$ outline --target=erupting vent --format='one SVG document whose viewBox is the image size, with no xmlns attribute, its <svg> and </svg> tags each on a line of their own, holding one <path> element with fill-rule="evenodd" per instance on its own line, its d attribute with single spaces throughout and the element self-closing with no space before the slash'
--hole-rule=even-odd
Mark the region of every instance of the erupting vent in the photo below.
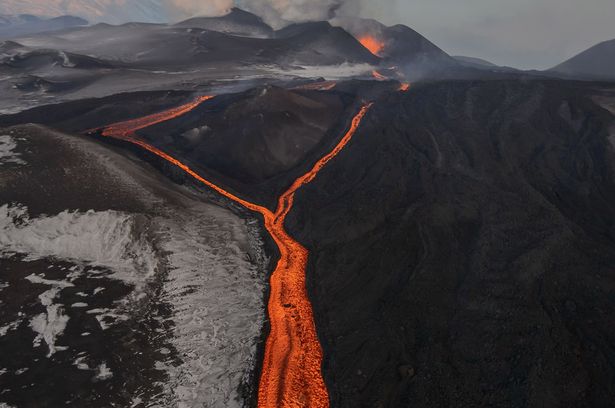
<svg viewBox="0 0 615 408">
<path fill-rule="evenodd" d="M 384 43 L 373 36 L 369 35 L 364 35 L 359 38 L 359 42 L 367 49 L 373 54 L 380 57 L 385 45 Z"/>
</svg>

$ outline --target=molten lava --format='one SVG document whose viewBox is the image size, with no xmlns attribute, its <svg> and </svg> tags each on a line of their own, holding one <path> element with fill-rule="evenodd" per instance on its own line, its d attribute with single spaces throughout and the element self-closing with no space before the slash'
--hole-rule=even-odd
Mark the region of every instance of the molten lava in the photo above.
<svg viewBox="0 0 615 408">
<path fill-rule="evenodd" d="M 142 118 L 111 125 L 102 131 L 103 136 L 124 140 L 139 146 L 180 168 L 196 180 L 211 188 L 223 196 L 263 216 L 265 227 L 279 248 L 280 258 L 271 276 L 268 309 L 271 330 L 267 339 L 258 396 L 258 407 L 265 408 L 329 407 L 329 395 L 321 373 L 323 353 L 317 336 L 311 303 L 307 294 L 305 270 L 309 253 L 307 249 L 289 235 L 284 226 L 286 218 L 293 206 L 295 194 L 301 187 L 311 182 L 322 168 L 342 151 L 355 134 L 362 120 L 372 105 L 366 103 L 353 118 L 349 129 L 333 150 L 316 162 L 312 169 L 297 179 L 279 199 L 275 213 L 264 207 L 244 200 L 205 179 L 185 164 L 157 148 L 139 139 L 134 132 L 177 117 L 188 112 L 212 97 L 201 97 L 195 101 L 177 108 Z"/>
<path fill-rule="evenodd" d="M 410 83 L 401 83 L 399 89 L 399 91 L 404 92 L 408 91 L 410 88 Z"/>
<path fill-rule="evenodd" d="M 305 272 L 308 256 L 308 250 L 288 235 L 284 228 L 284 222 L 293 205 L 295 194 L 301 187 L 311 182 L 325 165 L 341 152 L 354 135 L 372 104 L 365 104 L 352 120 L 350 128 L 332 151 L 316 162 L 312 169 L 296 180 L 291 186 L 278 200 L 278 207 L 274 215 L 273 223 L 266 227 L 280 249 L 281 257 L 271 277 L 271 291 L 268 309 L 271 325 L 271 332 L 267 339 L 259 391 L 258 406 L 262 408 L 295 407 L 329 407 L 328 393 L 321 374 L 322 350 L 318 340 L 310 301 L 307 293 Z"/>
<path fill-rule="evenodd" d="M 381 54 L 385 47 L 385 43 L 379 40 L 371 35 L 363 35 L 358 39 L 361 44 L 373 54 L 377 56 L 381 56 Z"/>
<path fill-rule="evenodd" d="M 119 123 L 108 126 L 103 132 L 103 136 L 108 136 L 120 139 L 133 134 L 138 131 L 175 118 L 183 115 L 191 111 L 204 102 L 214 97 L 212 96 L 202 96 L 191 102 L 163 112 L 157 113 L 140 118 Z"/>
<path fill-rule="evenodd" d="M 383 75 L 379 72 L 375 70 L 372 71 L 372 75 L 376 80 L 380 81 L 384 81 L 388 79 L 387 77 Z"/>
</svg>

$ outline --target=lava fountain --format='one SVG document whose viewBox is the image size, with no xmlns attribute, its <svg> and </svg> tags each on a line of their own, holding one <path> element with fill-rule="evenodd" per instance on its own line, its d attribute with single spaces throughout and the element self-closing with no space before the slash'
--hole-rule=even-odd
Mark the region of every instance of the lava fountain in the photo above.
<svg viewBox="0 0 615 408">
<path fill-rule="evenodd" d="M 381 56 L 381 54 L 385 47 L 385 43 L 375 37 L 371 35 L 365 34 L 367 35 L 360 36 L 358 39 L 361 44 L 373 54 L 377 56 Z"/>
<path fill-rule="evenodd" d="M 312 306 L 308 296 L 306 284 L 306 267 L 309 254 L 308 250 L 289 235 L 284 226 L 286 218 L 292 208 L 296 192 L 303 186 L 313 181 L 320 170 L 339 154 L 353 137 L 372 105 L 366 102 L 353 118 L 349 129 L 335 147 L 323 157 L 306 173 L 294 181 L 290 188 L 280 196 L 275 214 L 266 208 L 243 199 L 206 179 L 182 162 L 138 137 L 136 131 L 177 117 L 189 112 L 212 96 L 203 96 L 192 102 L 176 108 L 141 118 L 110 125 L 102 130 L 102 135 L 129 142 L 148 151 L 181 169 L 194 179 L 234 202 L 262 215 L 265 227 L 278 247 L 280 258 L 270 278 L 270 296 L 268 304 L 268 312 L 271 329 L 266 341 L 264 357 L 258 392 L 258 408 L 325 408 L 329 407 L 329 396 L 322 374 L 323 352 L 317 335 Z"/>
</svg>

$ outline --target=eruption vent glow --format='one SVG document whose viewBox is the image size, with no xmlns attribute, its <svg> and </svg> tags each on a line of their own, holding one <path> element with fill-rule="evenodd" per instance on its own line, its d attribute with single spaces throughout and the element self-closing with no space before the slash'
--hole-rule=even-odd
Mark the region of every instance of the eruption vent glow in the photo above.
<svg viewBox="0 0 615 408">
<path fill-rule="evenodd" d="M 381 41 L 374 37 L 370 35 L 365 35 L 359 38 L 359 42 L 373 54 L 379 56 L 380 56 L 385 46 L 384 42 Z"/>
</svg>

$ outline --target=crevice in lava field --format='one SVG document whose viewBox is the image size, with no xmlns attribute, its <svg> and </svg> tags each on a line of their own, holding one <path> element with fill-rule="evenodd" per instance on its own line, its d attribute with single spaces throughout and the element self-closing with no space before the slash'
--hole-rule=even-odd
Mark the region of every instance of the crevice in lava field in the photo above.
<svg viewBox="0 0 615 408">
<path fill-rule="evenodd" d="M 285 220 L 293 205 L 295 193 L 303 186 L 310 183 L 322 168 L 339 154 L 353 137 L 372 104 L 365 102 L 353 118 L 349 128 L 332 150 L 317 161 L 311 169 L 293 182 L 289 189 L 279 197 L 276 211 L 272 212 L 267 208 L 243 199 L 206 179 L 183 162 L 139 138 L 135 131 L 175 118 L 192 110 L 212 96 L 203 96 L 192 102 L 170 110 L 141 118 L 108 126 L 102 130 L 102 136 L 131 143 L 155 155 L 182 170 L 189 176 L 232 202 L 261 215 L 266 229 L 279 249 L 279 260 L 271 276 L 268 312 L 270 323 L 270 332 L 266 341 L 258 394 L 258 406 L 264 408 L 306 406 L 315 407 L 329 407 L 329 395 L 323 379 L 321 368 L 323 356 L 322 349 L 317 335 L 312 308 L 307 292 L 305 272 L 309 253 L 307 249 L 289 235 L 285 228 Z"/>
</svg>

